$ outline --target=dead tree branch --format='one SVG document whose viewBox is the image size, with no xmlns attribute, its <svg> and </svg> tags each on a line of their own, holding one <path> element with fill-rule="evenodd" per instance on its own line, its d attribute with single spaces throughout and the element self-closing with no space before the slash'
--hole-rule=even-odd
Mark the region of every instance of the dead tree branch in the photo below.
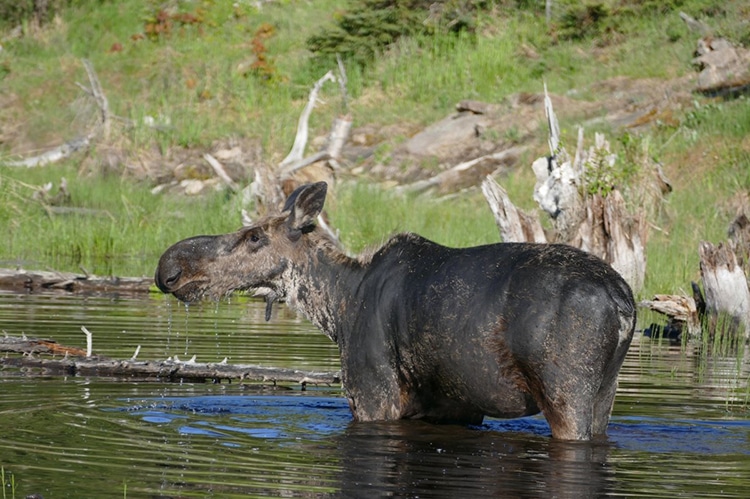
<svg viewBox="0 0 750 499">
<path fill-rule="evenodd" d="M 639 303 L 640 307 L 648 308 L 665 315 L 669 318 L 669 323 L 680 324 L 680 327 L 687 327 L 688 338 L 695 339 L 700 337 L 701 329 L 701 317 L 694 298 L 681 295 L 675 295 L 657 294 L 650 300 L 645 300 Z"/>
<path fill-rule="evenodd" d="M 203 156 L 204 158 L 209 164 L 220 179 L 233 191 L 237 191 L 238 187 L 232 178 L 228 174 L 221 163 L 209 153 L 205 153 Z"/>
<path fill-rule="evenodd" d="M 335 77 L 332 71 L 328 71 L 324 76 L 317 81 L 309 95 L 307 104 L 298 121 L 298 127 L 293 146 L 286 158 L 278 166 L 283 170 L 284 167 L 302 160 L 309 134 L 308 127 L 309 118 L 318 100 L 318 95 L 323 85 L 328 81 L 335 81 Z"/>
<path fill-rule="evenodd" d="M 110 125 L 111 121 L 110 116 L 108 101 L 102 89 L 101 85 L 90 61 L 86 59 L 81 59 L 88 76 L 90 85 L 90 90 L 98 106 L 100 113 L 100 120 L 98 129 L 94 129 L 89 135 L 96 134 L 100 130 L 105 141 L 109 140 L 110 132 Z"/>
<path fill-rule="evenodd" d="M 462 183 L 476 184 L 476 182 L 467 180 L 466 176 L 473 173 L 481 179 L 489 173 L 498 169 L 498 164 L 505 165 L 515 163 L 520 155 L 526 150 L 526 146 L 518 146 L 491 154 L 486 155 L 461 163 L 430 178 L 417 181 L 409 184 L 396 187 L 394 191 L 400 194 L 407 193 L 417 194 L 432 189 L 442 190 L 446 191 Z"/>
<path fill-rule="evenodd" d="M 90 87 L 77 84 L 82 90 L 93 98 L 99 110 L 100 117 L 95 124 L 84 136 L 74 139 L 39 155 L 16 161 L 2 161 L 6 166 L 31 168 L 44 166 L 55 163 L 72 155 L 78 151 L 88 149 L 95 138 L 101 134 L 105 141 L 109 139 L 111 126 L 111 119 L 108 102 L 91 62 L 86 59 L 81 59 L 88 76 Z"/>
</svg>

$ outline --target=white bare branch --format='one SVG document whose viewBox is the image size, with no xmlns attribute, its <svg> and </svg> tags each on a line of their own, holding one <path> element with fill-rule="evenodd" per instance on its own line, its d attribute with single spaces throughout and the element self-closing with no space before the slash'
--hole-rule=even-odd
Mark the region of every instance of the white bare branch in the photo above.
<svg viewBox="0 0 750 499">
<path fill-rule="evenodd" d="M 309 118 L 314 107 L 318 100 L 318 95 L 323 85 L 328 81 L 336 81 L 333 71 L 328 71 L 324 76 L 317 81 L 310 93 L 307 104 L 299 118 L 297 131 L 292 149 L 284 160 L 278 165 L 282 168 L 290 164 L 295 163 L 303 158 L 304 150 L 306 146 L 308 138 L 308 124 Z"/>
</svg>

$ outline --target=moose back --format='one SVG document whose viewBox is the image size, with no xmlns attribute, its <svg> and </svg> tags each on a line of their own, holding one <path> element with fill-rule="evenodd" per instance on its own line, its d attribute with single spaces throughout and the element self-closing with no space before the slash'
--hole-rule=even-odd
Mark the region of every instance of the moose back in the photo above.
<svg viewBox="0 0 750 499">
<path fill-rule="evenodd" d="M 347 256 L 316 223 L 325 201 L 326 183 L 304 185 L 291 194 L 282 211 L 227 235 L 193 237 L 174 244 L 161 256 L 155 276 L 157 287 L 188 303 L 206 296 L 216 300 L 236 290 L 257 290 L 266 297 L 268 320 L 273 302 L 282 300 L 307 318 L 339 346 L 344 387 L 354 419 L 362 421 L 420 418 L 428 421 L 479 424 L 485 417 L 514 418 L 543 412 L 556 439 L 585 440 L 605 434 L 615 397 L 618 374 L 632 339 L 636 317 L 633 294 L 621 276 L 602 260 L 569 246 L 519 243 L 503 243 L 458 249 L 441 246 L 412 233 L 395 235 L 379 249 L 356 257 Z"/>
</svg>

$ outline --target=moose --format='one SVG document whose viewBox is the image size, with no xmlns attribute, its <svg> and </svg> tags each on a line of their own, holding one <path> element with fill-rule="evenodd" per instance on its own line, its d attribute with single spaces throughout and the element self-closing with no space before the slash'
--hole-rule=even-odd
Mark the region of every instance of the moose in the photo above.
<svg viewBox="0 0 750 499">
<path fill-rule="evenodd" d="M 225 235 L 191 237 L 171 245 L 160 258 L 154 280 L 159 289 L 189 303 L 205 297 L 219 299 L 236 290 L 254 290 L 266 299 L 266 320 L 270 320 L 273 303 L 282 300 L 302 314 L 339 346 L 342 382 L 355 421 L 419 419 L 437 423 L 480 425 L 484 417 L 511 418 L 543 413 L 556 440 L 588 440 L 605 435 L 615 398 L 618 374 L 634 333 L 636 314 L 632 291 L 620 275 L 601 259 L 563 244 L 501 243 L 459 249 L 442 246 L 413 233 L 395 234 L 381 248 L 349 257 L 316 222 L 326 199 L 326 182 L 300 186 L 288 198 L 280 213 L 269 214 L 251 225 Z"/>
</svg>

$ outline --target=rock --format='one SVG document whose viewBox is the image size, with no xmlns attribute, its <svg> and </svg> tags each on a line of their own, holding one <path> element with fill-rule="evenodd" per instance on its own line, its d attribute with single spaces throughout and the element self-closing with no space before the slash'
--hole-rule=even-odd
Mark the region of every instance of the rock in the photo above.
<svg viewBox="0 0 750 499">
<path fill-rule="evenodd" d="M 468 111 L 464 111 L 450 116 L 430 126 L 413 136 L 404 146 L 407 153 L 416 156 L 449 156 L 458 148 L 465 148 L 469 142 L 474 142 L 478 141 L 476 129 L 486 125 L 484 116 Z"/>
<path fill-rule="evenodd" d="M 700 70 L 696 89 L 700 92 L 710 94 L 722 94 L 747 91 L 750 87 L 750 50 L 733 46 L 729 41 L 720 38 L 716 39 L 704 36 L 698 43 L 696 51 L 697 57 L 692 61 Z"/>
</svg>

